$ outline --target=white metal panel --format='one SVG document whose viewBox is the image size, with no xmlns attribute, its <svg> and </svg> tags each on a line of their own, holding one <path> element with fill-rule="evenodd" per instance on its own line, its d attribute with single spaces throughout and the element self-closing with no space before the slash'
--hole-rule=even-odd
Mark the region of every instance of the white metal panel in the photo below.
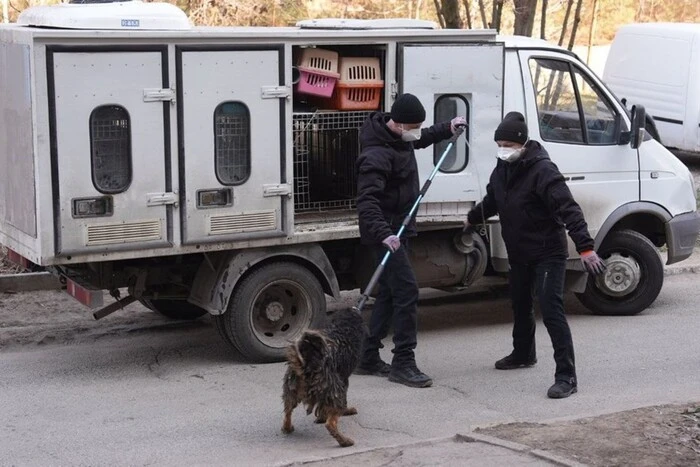
<svg viewBox="0 0 700 467">
<path fill-rule="evenodd" d="M 492 43 L 487 45 L 412 45 L 403 47 L 403 92 L 412 93 L 420 99 L 427 111 L 425 126 L 435 124 L 432 110 L 437 99 L 442 95 L 455 94 L 464 97 L 469 105 L 469 162 L 465 169 L 457 173 L 438 173 L 424 199 L 424 204 L 418 212 L 419 218 L 426 216 L 434 220 L 436 216 L 445 219 L 462 217 L 466 206 L 483 198 L 490 173 L 495 165 L 493 134 L 502 116 L 504 49 L 502 44 Z M 416 152 L 421 183 L 426 180 L 434 168 L 433 157 L 433 146 Z M 464 136 L 455 144 L 464 145 Z"/>
<path fill-rule="evenodd" d="M 63 254 L 84 251 L 103 251 L 117 249 L 135 249 L 169 245 L 167 205 L 148 206 L 154 192 L 165 192 L 166 184 L 164 134 L 165 136 L 163 102 L 144 102 L 143 89 L 162 87 L 162 52 L 54 52 L 53 57 L 53 69 L 55 96 L 56 163 L 58 170 L 58 189 L 60 209 L 59 215 L 58 250 Z M 113 199 L 113 215 L 105 217 L 73 218 L 72 199 L 103 196 L 94 184 L 92 174 L 90 116 L 94 109 L 105 105 L 119 105 L 128 111 L 130 123 L 132 177 L 130 185 L 124 192 L 111 195 Z"/>
<path fill-rule="evenodd" d="M 183 127 L 180 167 L 184 181 L 183 222 L 183 244 L 276 235 L 283 234 L 282 204 L 290 190 L 280 190 L 278 195 L 266 193 L 265 185 L 283 183 L 282 176 L 283 170 L 281 141 L 282 121 L 280 98 L 264 95 L 263 90 L 280 85 L 281 54 L 278 49 L 268 50 L 184 50 L 181 56 L 181 116 Z M 226 184 L 217 176 L 215 164 L 215 110 L 223 103 L 243 104 L 249 112 L 250 173 L 246 180 L 238 184 Z M 201 190 L 225 190 L 233 192 L 230 205 L 217 207 L 198 206 L 197 192 Z"/>
</svg>

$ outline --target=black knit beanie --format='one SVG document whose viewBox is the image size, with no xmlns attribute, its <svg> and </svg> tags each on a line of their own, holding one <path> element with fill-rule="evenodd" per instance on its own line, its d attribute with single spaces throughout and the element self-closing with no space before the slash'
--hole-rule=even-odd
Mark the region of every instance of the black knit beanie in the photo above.
<svg viewBox="0 0 700 467">
<path fill-rule="evenodd" d="M 495 131 L 494 140 L 497 141 L 505 141 L 516 142 L 524 145 L 528 138 L 528 128 L 523 115 L 518 112 L 509 112 L 504 118 Z"/>
<path fill-rule="evenodd" d="M 426 112 L 423 106 L 416 96 L 406 93 L 396 99 L 391 108 L 390 115 L 392 120 L 397 123 L 411 124 L 415 124 L 424 122 L 426 118 Z"/>
</svg>

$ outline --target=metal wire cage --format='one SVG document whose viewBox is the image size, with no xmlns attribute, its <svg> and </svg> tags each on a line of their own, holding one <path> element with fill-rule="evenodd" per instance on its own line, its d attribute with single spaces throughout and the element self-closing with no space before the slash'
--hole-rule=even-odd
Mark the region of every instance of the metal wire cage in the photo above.
<svg viewBox="0 0 700 467">
<path fill-rule="evenodd" d="M 294 194 L 295 212 L 325 211 L 351 209 L 355 207 L 356 189 L 355 163 L 360 152 L 359 133 L 360 128 L 371 111 L 354 111 L 352 112 L 329 112 L 295 113 L 293 117 L 294 163 Z"/>
</svg>

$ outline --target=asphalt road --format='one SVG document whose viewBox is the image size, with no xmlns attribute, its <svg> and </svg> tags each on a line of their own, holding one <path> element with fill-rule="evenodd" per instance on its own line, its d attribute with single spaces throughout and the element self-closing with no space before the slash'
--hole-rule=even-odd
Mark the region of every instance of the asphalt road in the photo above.
<svg viewBox="0 0 700 467">
<path fill-rule="evenodd" d="M 342 419 L 340 428 L 357 442 L 354 447 L 341 450 L 327 432 L 299 409 L 295 413 L 296 433 L 282 435 L 281 381 L 284 364 L 252 365 L 241 361 L 221 342 L 208 318 L 195 323 L 170 324 L 140 309 L 131 318 L 144 314 L 142 327 L 137 319 L 128 326 L 110 326 L 109 319 L 119 320 L 118 313 L 91 326 L 89 337 L 46 344 L 29 343 L 5 347 L 0 354 L 0 465 L 164 465 L 271 465 L 312 459 L 468 432 L 478 426 L 513 421 L 541 421 L 582 417 L 653 405 L 700 400 L 700 353 L 699 276 L 690 274 L 668 277 L 656 304 L 637 317 L 606 317 L 589 315 L 572 296 L 567 303 L 577 356 L 579 393 L 566 400 L 548 400 L 546 390 L 553 381 L 552 349 L 544 327 L 538 322 L 538 365 L 534 368 L 504 372 L 493 369 L 493 362 L 510 351 L 510 314 L 508 301 L 425 300 L 421 302 L 418 365 L 436 381 L 430 389 L 411 389 L 376 377 L 352 376 L 348 400 L 360 414 Z M 51 322 L 44 319 L 35 324 L 37 336 Z M 0 308 L 0 316 L 6 321 L 8 310 Z"/>
</svg>

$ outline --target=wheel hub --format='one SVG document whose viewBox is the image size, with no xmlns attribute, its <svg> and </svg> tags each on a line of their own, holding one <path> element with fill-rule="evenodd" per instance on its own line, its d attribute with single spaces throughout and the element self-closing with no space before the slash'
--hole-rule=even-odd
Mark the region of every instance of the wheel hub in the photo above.
<svg viewBox="0 0 700 467">
<path fill-rule="evenodd" d="M 283 317 L 284 313 L 284 308 L 283 304 L 277 301 L 273 301 L 268 303 L 266 307 L 264 312 L 267 319 L 273 322 L 277 322 Z"/>
<path fill-rule="evenodd" d="M 623 256 L 618 253 L 613 253 L 605 262 L 607 267 L 605 273 L 596 279 L 597 286 L 608 295 L 618 297 L 624 296 L 636 289 L 640 282 L 641 276 L 641 272 L 639 264 L 634 258 Z"/>
</svg>

